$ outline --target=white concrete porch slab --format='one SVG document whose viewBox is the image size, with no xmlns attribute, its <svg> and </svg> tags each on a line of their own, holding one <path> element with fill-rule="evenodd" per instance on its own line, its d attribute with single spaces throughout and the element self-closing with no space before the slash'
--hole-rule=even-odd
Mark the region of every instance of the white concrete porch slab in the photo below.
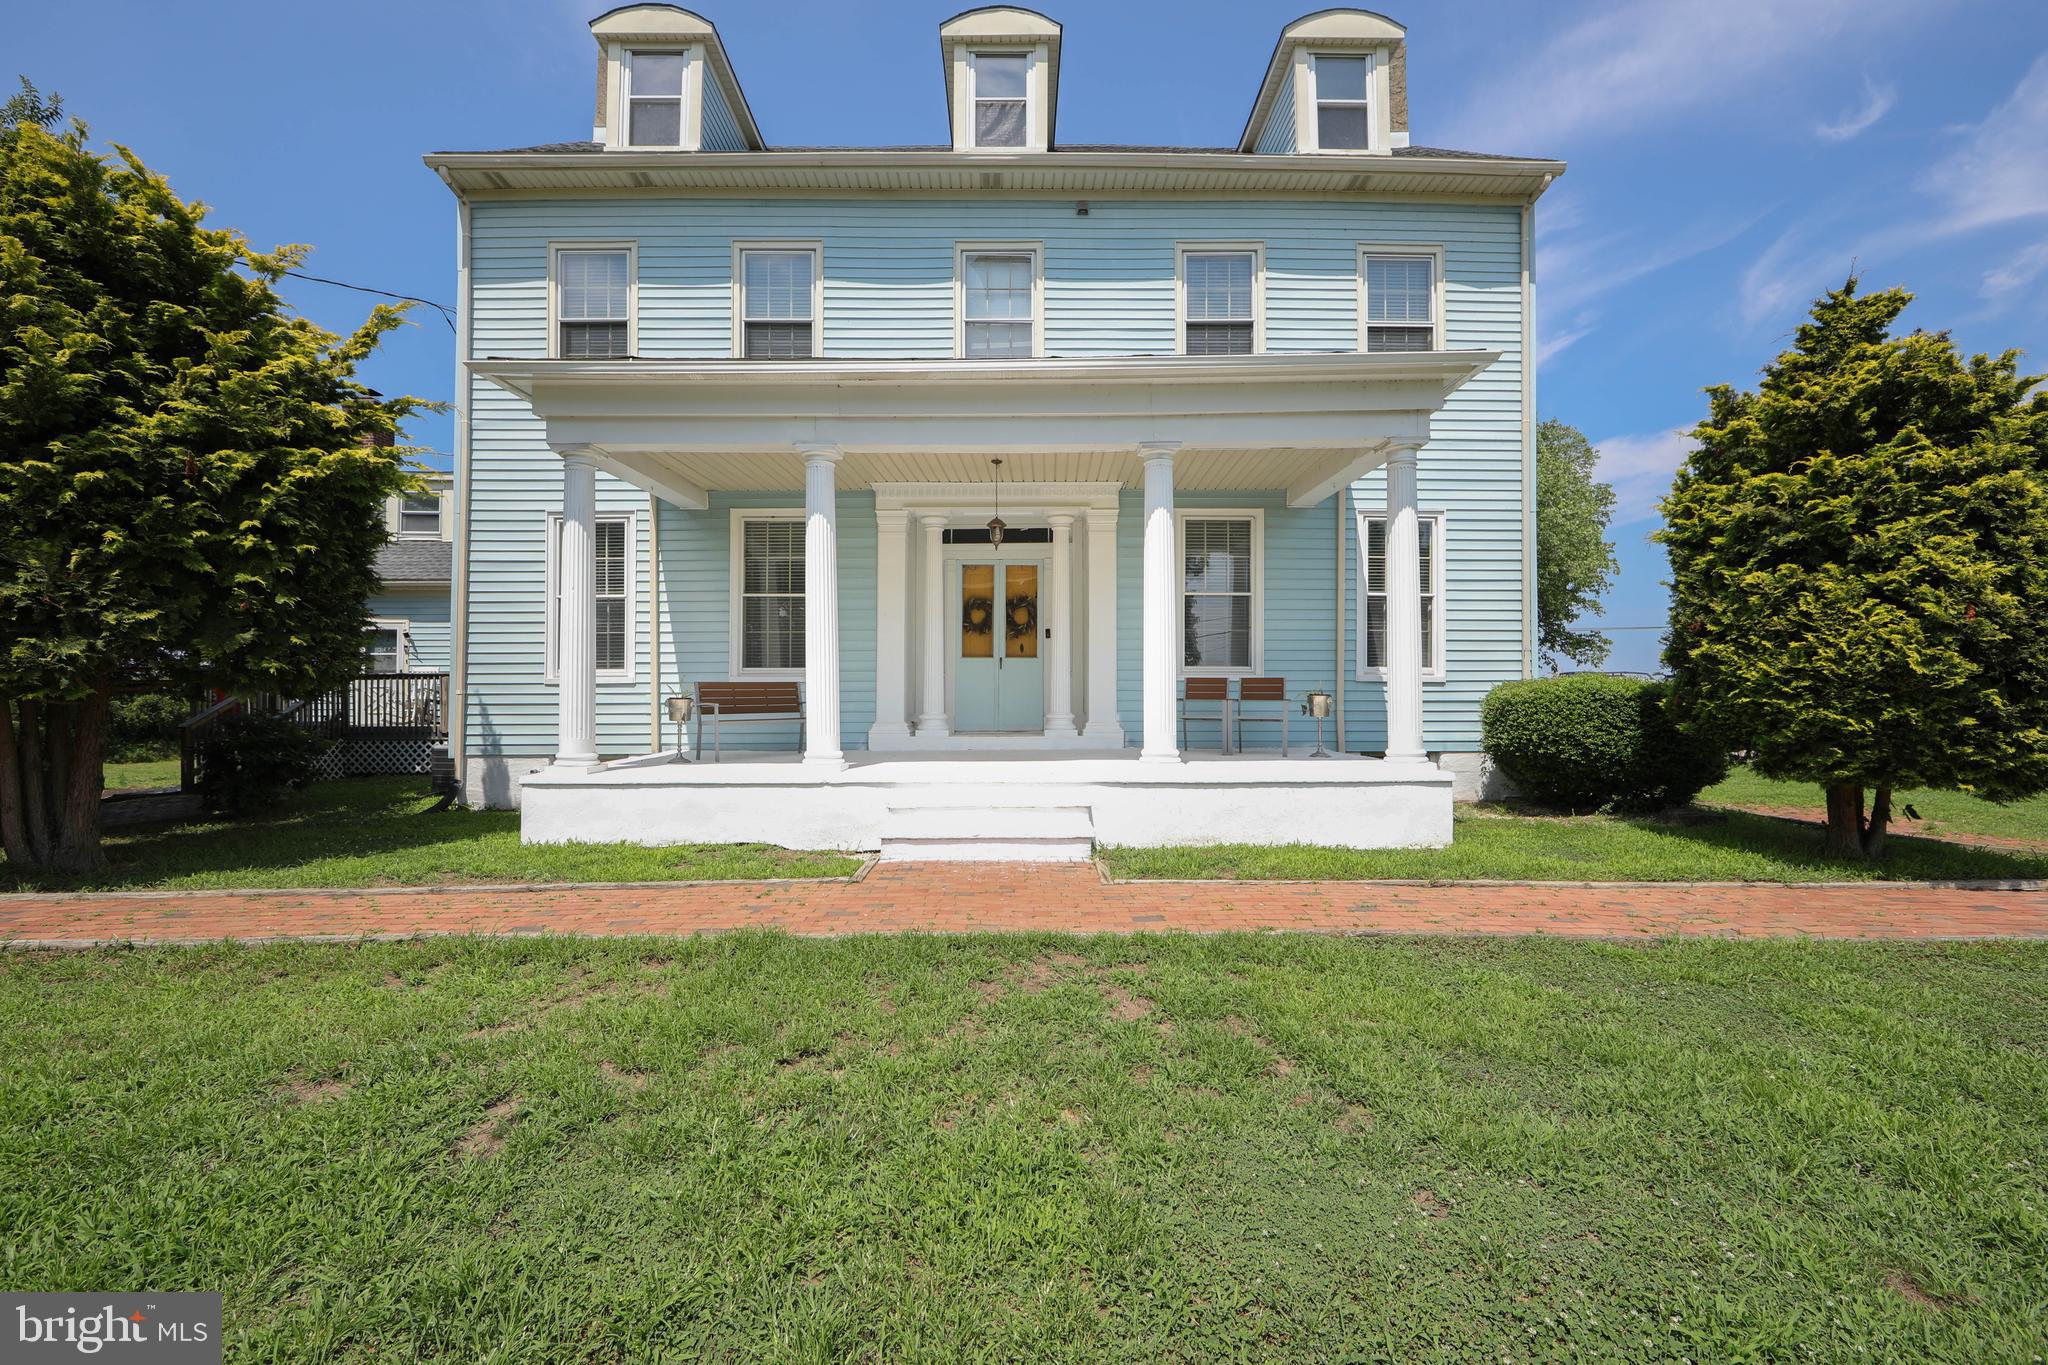
<svg viewBox="0 0 2048 1365">
<path fill-rule="evenodd" d="M 523 779 L 521 836 L 526 842 L 619 841 L 653 844 L 684 842 L 764 842 L 792 848 L 878 850 L 890 808 L 1085 808 L 1100 844 L 1143 846 L 1306 843 L 1366 848 L 1444 846 L 1452 839 L 1452 776 L 1430 763 L 1396 763 L 1352 756 L 1278 758 L 1259 754 L 1188 754 L 1181 762 L 1144 762 L 1129 749 L 1112 756 L 1063 753 L 929 755 L 851 753 L 844 768 L 807 767 L 795 753 L 732 754 L 723 762 L 677 762 L 664 753 L 616 762 L 591 772 L 545 771 Z"/>
</svg>

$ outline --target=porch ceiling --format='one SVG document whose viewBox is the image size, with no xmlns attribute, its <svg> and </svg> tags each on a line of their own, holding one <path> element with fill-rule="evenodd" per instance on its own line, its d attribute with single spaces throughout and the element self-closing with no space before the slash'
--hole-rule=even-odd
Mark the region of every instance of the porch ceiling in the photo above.
<svg viewBox="0 0 2048 1365">
<path fill-rule="evenodd" d="M 668 483 L 709 490 L 800 491 L 804 485 L 804 459 L 794 452 L 739 453 L 651 452 L 613 457 L 613 462 Z M 1359 450 L 1313 447 L 1309 449 L 1195 450 L 1182 452 L 1175 460 L 1175 486 L 1187 492 L 1286 488 L 1335 460 L 1357 458 Z M 992 476 L 989 453 L 922 451 L 869 452 L 850 452 L 837 467 L 837 483 L 841 489 L 862 490 L 877 484 L 987 484 Z M 1014 453 L 1004 456 L 1003 483 L 1080 483 L 1140 485 L 1143 467 L 1134 450 L 1108 450 Z"/>
</svg>

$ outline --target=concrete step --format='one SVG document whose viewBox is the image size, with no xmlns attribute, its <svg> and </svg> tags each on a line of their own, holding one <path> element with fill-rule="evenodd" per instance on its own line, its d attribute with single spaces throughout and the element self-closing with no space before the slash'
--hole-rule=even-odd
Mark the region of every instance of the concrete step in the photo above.
<svg viewBox="0 0 2048 1365">
<path fill-rule="evenodd" d="M 1085 861 L 1092 856 L 1093 822 L 1089 807 L 969 806 L 965 805 L 921 806 L 889 806 L 880 838 L 880 858 L 893 861 L 1022 861 L 1045 862 Z"/>
</svg>

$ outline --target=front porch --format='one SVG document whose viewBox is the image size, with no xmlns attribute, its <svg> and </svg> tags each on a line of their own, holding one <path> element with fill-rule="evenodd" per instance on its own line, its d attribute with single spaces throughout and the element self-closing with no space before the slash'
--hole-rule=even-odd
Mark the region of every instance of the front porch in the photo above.
<svg viewBox="0 0 2048 1365">
<path fill-rule="evenodd" d="M 1451 838 L 1451 779 L 1425 757 L 1417 470 L 1433 413 L 1491 352 L 1004 362 L 476 362 L 477 371 L 530 402 L 563 466 L 557 608 L 559 741 L 551 766 L 521 784 L 525 840 L 760 841 L 796 848 L 946 850 L 955 840 L 1060 844 L 1322 843 L 1366 847 L 1441 845 Z M 723 763 L 685 764 L 658 754 L 602 763 L 596 739 L 595 590 L 590 562 L 600 472 L 643 490 L 673 509 L 699 542 L 731 548 L 728 579 L 657 586 L 655 595 L 732 593 L 727 657 L 713 677 L 800 681 L 805 712 L 801 753 L 734 753 Z M 1383 758 L 1184 754 L 1179 699 L 1183 676 L 1259 675 L 1264 578 L 1233 607 L 1229 579 L 1257 558 L 1266 521 L 1285 523 L 1292 592 L 1273 598 L 1291 633 L 1286 706 L 1336 682 L 1338 737 L 1348 674 L 1348 496 L 1361 476 L 1384 470 L 1384 617 L 1376 680 L 1385 707 Z M 872 506 L 873 528 L 855 527 L 864 557 L 842 558 L 842 515 Z M 1193 518 L 1229 542 L 1195 550 L 1185 518 Z M 989 533 L 999 460 L 1006 539 Z M 699 665 L 665 681 L 670 694 L 710 679 Z M 1311 721 L 1295 716 L 1296 753 L 1306 751 Z M 756 639 L 756 608 L 780 624 Z"/>
</svg>

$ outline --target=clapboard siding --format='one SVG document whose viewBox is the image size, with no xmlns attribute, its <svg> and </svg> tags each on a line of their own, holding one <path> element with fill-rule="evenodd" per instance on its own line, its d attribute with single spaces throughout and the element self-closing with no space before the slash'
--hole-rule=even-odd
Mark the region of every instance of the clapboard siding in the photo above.
<svg viewBox="0 0 2048 1365">
<path fill-rule="evenodd" d="M 367 614 L 373 618 L 402 619 L 408 622 L 409 653 L 406 667 L 416 671 L 443 671 L 450 667 L 450 617 L 451 599 L 446 587 L 439 590 L 383 590 L 371 596 Z"/>
<path fill-rule="evenodd" d="M 1448 681 L 1425 685 L 1425 738 L 1431 749 L 1476 749 L 1478 701 L 1493 684 L 1523 673 L 1523 453 L 1520 213 L 1515 205 L 1379 203 L 1347 199 L 1093 200 L 1082 218 L 1070 199 L 691 198 L 640 197 L 487 200 L 472 207 L 473 346 L 476 356 L 544 356 L 547 243 L 623 239 L 638 242 L 639 354 L 651 357 L 726 357 L 732 350 L 731 242 L 738 237 L 822 240 L 826 281 L 821 350 L 829 356 L 937 358 L 953 354 L 955 243 L 968 239 L 1032 240 L 1044 243 L 1046 352 L 1054 357 L 1173 353 L 1175 242 L 1250 239 L 1265 243 L 1267 348 L 1290 353 L 1354 350 L 1359 342 L 1358 244 L 1441 245 L 1448 346 L 1499 350 L 1503 357 L 1449 399 L 1420 458 L 1420 503 L 1447 514 Z M 541 679 L 544 512 L 560 505 L 560 469 L 527 405 L 487 383 L 473 383 L 468 718 L 473 753 L 547 754 L 555 743 L 555 692 Z M 1209 505 L 1265 507 L 1265 666 L 1298 689 L 1335 682 L 1333 506 L 1288 510 L 1277 493 L 1217 493 Z M 796 494 L 718 494 L 707 513 L 661 507 L 663 691 L 727 671 L 727 508 L 793 502 Z M 841 495 L 843 743 L 861 745 L 872 717 L 874 532 L 871 497 Z M 649 743 L 648 497 L 600 475 L 600 507 L 638 512 L 637 679 L 599 686 L 599 747 L 608 754 L 640 751 Z M 1130 490 L 1119 521 L 1120 714 L 1133 743 L 1139 738 L 1141 507 Z M 1349 581 L 1344 594 L 1346 747 L 1373 751 L 1384 743 L 1380 686 L 1353 677 L 1356 596 Z M 1377 475 L 1351 490 L 1363 506 L 1384 501 Z M 1358 572 L 1350 509 L 1344 521 L 1347 580 Z"/>
<path fill-rule="evenodd" d="M 1296 124 L 1295 82 L 1291 71 L 1282 79 L 1276 100 L 1260 130 L 1255 146 L 1256 152 L 1264 154 L 1292 154 L 1297 150 Z"/>
<path fill-rule="evenodd" d="M 747 149 L 745 140 L 719 82 L 708 69 L 705 73 L 701 131 L 702 151 L 743 151 Z"/>
</svg>

